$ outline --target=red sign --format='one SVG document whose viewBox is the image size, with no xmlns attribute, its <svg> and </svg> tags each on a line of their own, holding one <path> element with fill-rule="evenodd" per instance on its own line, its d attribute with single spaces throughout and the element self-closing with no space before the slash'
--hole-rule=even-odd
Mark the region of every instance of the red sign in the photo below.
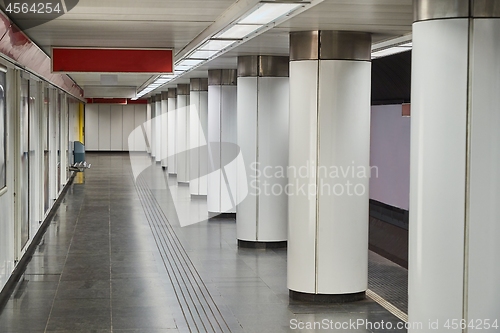
<svg viewBox="0 0 500 333">
<path fill-rule="evenodd" d="M 173 51 L 169 49 L 105 49 L 73 48 L 52 48 L 52 72 L 85 72 L 108 73 L 147 73 L 151 74 L 168 73 L 173 73 Z"/>
</svg>

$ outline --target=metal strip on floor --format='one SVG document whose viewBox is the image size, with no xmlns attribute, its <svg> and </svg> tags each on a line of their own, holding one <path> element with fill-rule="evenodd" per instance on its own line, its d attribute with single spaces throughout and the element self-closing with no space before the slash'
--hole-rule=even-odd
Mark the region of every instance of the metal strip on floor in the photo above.
<svg viewBox="0 0 500 333">
<path fill-rule="evenodd" d="M 366 292 L 367 297 L 371 299 L 376 302 L 388 311 L 397 317 L 401 320 L 406 323 L 408 322 L 408 315 L 386 300 L 379 295 L 372 291 L 373 290 L 368 289 Z"/>
<path fill-rule="evenodd" d="M 367 296 L 376 302 L 404 322 L 408 322 L 408 270 L 375 253 L 370 251 L 369 254 L 369 290 L 367 290 Z"/>
<path fill-rule="evenodd" d="M 188 328 L 190 332 L 231 332 L 229 327 L 199 274 L 177 236 L 173 228 L 149 187 L 143 176 L 139 176 L 136 183 L 136 188 L 142 205 L 171 282 Z"/>
</svg>

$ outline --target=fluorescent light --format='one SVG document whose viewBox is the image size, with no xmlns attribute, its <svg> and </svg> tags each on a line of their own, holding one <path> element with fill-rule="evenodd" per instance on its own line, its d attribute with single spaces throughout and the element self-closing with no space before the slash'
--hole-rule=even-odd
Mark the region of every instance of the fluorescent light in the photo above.
<svg viewBox="0 0 500 333">
<path fill-rule="evenodd" d="M 193 58 L 204 59 L 208 59 L 219 52 L 220 51 L 210 50 L 198 50 L 194 52 L 188 57 Z"/>
<path fill-rule="evenodd" d="M 219 51 L 224 49 L 230 46 L 236 42 L 236 40 L 210 40 L 207 42 L 199 48 L 200 50 Z"/>
<path fill-rule="evenodd" d="M 242 19 L 237 23 L 242 24 L 259 24 L 263 25 L 272 22 L 281 17 L 289 13 L 302 5 L 297 3 L 265 3 L 260 6 L 254 11 L 250 14 Z"/>
<path fill-rule="evenodd" d="M 183 72 L 188 70 L 192 68 L 194 66 L 182 65 L 176 65 L 175 68 L 176 71 L 181 71 Z"/>
<path fill-rule="evenodd" d="M 402 53 L 411 50 L 411 48 L 407 47 L 393 47 L 389 48 L 374 52 L 372 52 L 372 59 L 374 59 L 389 56 L 395 54 Z"/>
<path fill-rule="evenodd" d="M 180 62 L 179 62 L 178 66 L 188 66 L 192 67 L 197 65 L 205 61 L 202 59 L 185 59 Z"/>
<path fill-rule="evenodd" d="M 226 39 L 241 39 L 245 37 L 254 32 L 262 27 L 262 25 L 250 25 L 236 24 L 227 30 L 218 35 L 217 34 L 217 38 Z"/>
</svg>

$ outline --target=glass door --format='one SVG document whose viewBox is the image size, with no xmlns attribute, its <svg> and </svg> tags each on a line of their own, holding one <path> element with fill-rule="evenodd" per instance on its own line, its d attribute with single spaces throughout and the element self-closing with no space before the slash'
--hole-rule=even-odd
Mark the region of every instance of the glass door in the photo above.
<svg viewBox="0 0 500 333">
<path fill-rule="evenodd" d="M 47 214 L 50 207 L 50 184 L 49 180 L 50 170 L 50 159 L 49 148 L 50 126 L 49 116 L 50 102 L 50 91 L 48 87 L 45 87 L 44 92 L 44 104 L 42 118 L 44 131 L 43 140 L 44 140 L 43 147 L 44 154 L 43 158 L 44 192 L 43 190 L 44 200 L 44 213 Z"/>
<path fill-rule="evenodd" d="M 40 174 L 41 165 L 40 160 L 41 156 L 40 151 L 40 141 L 33 138 L 40 138 L 40 127 L 39 123 L 40 119 L 39 104 L 39 94 L 40 83 L 34 80 L 30 80 L 29 93 L 29 137 L 31 138 L 29 141 L 29 173 L 30 211 L 30 216 L 31 234 L 34 235 L 39 227 L 39 222 L 41 221 L 40 210 L 40 199 L 39 201 L 41 184 L 40 179 L 41 179 Z"/>
<path fill-rule="evenodd" d="M 20 192 L 18 196 L 20 213 L 19 215 L 21 243 L 21 250 L 25 246 L 29 239 L 30 235 L 30 214 L 29 209 L 30 205 L 29 184 L 30 179 L 29 170 L 29 88 L 29 80 L 23 78 L 21 81 L 21 86 L 20 121 L 20 137 L 19 152 L 21 160 L 20 162 L 19 179 L 18 178 Z"/>
</svg>

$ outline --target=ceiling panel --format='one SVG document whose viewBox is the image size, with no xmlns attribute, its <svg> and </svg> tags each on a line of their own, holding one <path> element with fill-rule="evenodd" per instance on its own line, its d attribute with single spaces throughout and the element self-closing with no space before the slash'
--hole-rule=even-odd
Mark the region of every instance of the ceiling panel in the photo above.
<svg viewBox="0 0 500 333">
<path fill-rule="evenodd" d="M 325 1 L 305 12 L 283 23 L 279 27 L 289 31 L 312 30 L 342 30 L 361 31 L 377 33 L 384 32 L 389 32 L 394 35 L 401 35 L 411 32 L 411 26 L 413 22 L 413 7 L 412 0 L 325 0 Z"/>
<path fill-rule="evenodd" d="M 89 25 L 88 21 L 75 20 L 68 24 L 68 21 L 59 20 L 55 20 L 41 26 L 25 31 L 34 41 L 49 54 L 51 46 L 98 47 L 134 47 L 157 48 L 181 48 L 204 29 L 205 29 L 208 23 L 190 22 L 186 22 L 182 24 L 171 22 L 135 22 L 133 23 L 125 21 L 96 21 Z"/>
<path fill-rule="evenodd" d="M 235 11 L 255 5 L 256 0 L 80 0 L 79 4 L 70 12 L 53 21 L 25 31 L 45 52 L 49 53 L 51 46 L 155 48 L 174 48 L 177 52 L 184 48 L 198 36 L 208 34 L 207 28 L 217 21 L 218 28 L 211 26 L 210 30 L 220 29 L 221 22 L 227 22 Z M 412 12 L 413 8 L 412 0 L 324 0 L 323 2 L 244 44 L 234 49 L 175 82 L 185 83 L 192 77 L 202 77 L 207 75 L 207 70 L 214 68 L 236 68 L 236 56 L 255 54 L 288 55 L 289 32 L 303 30 L 340 30 L 373 32 L 374 43 L 410 33 L 413 17 Z M 118 85 L 133 85 L 140 86 L 152 76 L 147 75 L 119 74 Z M 100 74 L 71 74 L 79 85 L 93 85 L 100 84 Z"/>
</svg>

